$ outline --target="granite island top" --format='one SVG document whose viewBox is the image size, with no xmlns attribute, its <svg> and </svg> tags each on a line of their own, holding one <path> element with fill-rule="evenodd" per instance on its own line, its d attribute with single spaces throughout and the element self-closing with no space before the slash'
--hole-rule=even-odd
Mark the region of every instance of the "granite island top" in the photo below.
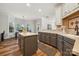
<svg viewBox="0 0 79 59">
<path fill-rule="evenodd" d="M 25 37 L 28 36 L 39 35 L 37 33 L 27 32 L 19 32 L 20 35 Z"/>
<path fill-rule="evenodd" d="M 42 31 L 39 32 L 43 32 L 48 33 L 53 33 L 61 35 L 72 39 L 75 40 L 74 46 L 72 52 L 74 54 L 79 56 L 79 36 L 70 34 L 65 33 L 57 31 L 52 31 L 48 30 L 44 31 L 46 30 Z"/>
</svg>

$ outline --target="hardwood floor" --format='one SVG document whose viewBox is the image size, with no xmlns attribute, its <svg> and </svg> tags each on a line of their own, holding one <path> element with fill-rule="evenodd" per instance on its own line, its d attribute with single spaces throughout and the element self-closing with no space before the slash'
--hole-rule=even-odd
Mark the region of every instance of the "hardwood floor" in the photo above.
<svg viewBox="0 0 79 59">
<path fill-rule="evenodd" d="M 8 39 L 3 42 L 0 42 L 0 56 L 13 56 L 11 55 L 16 56 L 22 55 L 21 54 L 21 53 L 19 49 L 17 40 L 13 39 Z"/>
<path fill-rule="evenodd" d="M 0 56 L 22 56 L 22 54 L 18 46 L 18 41 L 14 39 L 8 39 L 3 42 L 0 42 Z M 33 56 L 60 56 L 61 55 L 58 50 L 53 47 L 50 46 L 46 44 L 39 42 L 38 47 L 39 47 L 37 51 Z"/>
</svg>

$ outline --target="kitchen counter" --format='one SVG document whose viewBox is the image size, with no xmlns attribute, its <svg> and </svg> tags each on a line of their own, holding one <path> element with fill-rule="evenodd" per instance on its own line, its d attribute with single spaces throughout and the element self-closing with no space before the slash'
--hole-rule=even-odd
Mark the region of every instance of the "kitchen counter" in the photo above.
<svg viewBox="0 0 79 59">
<path fill-rule="evenodd" d="M 70 38 L 74 40 L 79 39 L 79 36 L 70 34 L 65 33 L 57 31 L 53 31 L 48 30 L 44 31 L 39 31 L 41 32 L 52 33 L 58 34 L 66 37 Z"/>
<path fill-rule="evenodd" d="M 21 32 L 19 33 L 18 42 L 19 46 L 21 51 L 24 56 L 30 56 L 34 54 L 34 52 L 35 54 L 38 48 L 38 42 L 37 37 L 37 33 L 25 32 Z"/>
<path fill-rule="evenodd" d="M 40 32 L 53 33 L 61 35 L 71 39 L 75 40 L 74 47 L 73 45 L 72 53 L 79 56 L 79 36 L 70 34 L 64 33 L 58 31 L 54 31 L 46 30 L 47 31 L 43 30 L 45 31 L 40 31 Z"/>
<path fill-rule="evenodd" d="M 19 32 L 20 35 L 24 37 L 28 36 L 39 35 L 37 33 L 25 32 Z"/>
</svg>

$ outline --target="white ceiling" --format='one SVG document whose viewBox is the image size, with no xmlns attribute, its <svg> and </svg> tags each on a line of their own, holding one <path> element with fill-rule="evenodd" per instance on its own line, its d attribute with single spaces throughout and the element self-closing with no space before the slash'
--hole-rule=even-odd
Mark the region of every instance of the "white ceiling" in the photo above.
<svg viewBox="0 0 79 59">
<path fill-rule="evenodd" d="M 31 19 L 39 18 L 43 16 L 53 16 L 55 12 L 55 9 L 56 5 L 55 7 L 56 3 L 29 3 L 31 4 L 29 8 L 28 6 L 27 8 L 26 3 L 0 3 L 0 11 L 6 12 L 13 15 L 17 17 L 21 17 L 21 19 L 24 15 L 24 18 L 28 18 L 26 19 L 33 18 Z M 39 7 L 40 8 L 42 9 L 42 12 L 38 12 Z"/>
</svg>

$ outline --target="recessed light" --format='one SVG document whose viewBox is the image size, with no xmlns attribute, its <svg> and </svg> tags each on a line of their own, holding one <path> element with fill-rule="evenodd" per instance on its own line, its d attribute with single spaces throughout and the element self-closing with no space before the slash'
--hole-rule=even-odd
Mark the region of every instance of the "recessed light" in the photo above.
<svg viewBox="0 0 79 59">
<path fill-rule="evenodd" d="M 25 4 L 28 6 L 26 7 L 30 7 L 30 3 Z"/>
<path fill-rule="evenodd" d="M 38 12 L 42 12 L 42 9 L 38 9 Z"/>
</svg>

